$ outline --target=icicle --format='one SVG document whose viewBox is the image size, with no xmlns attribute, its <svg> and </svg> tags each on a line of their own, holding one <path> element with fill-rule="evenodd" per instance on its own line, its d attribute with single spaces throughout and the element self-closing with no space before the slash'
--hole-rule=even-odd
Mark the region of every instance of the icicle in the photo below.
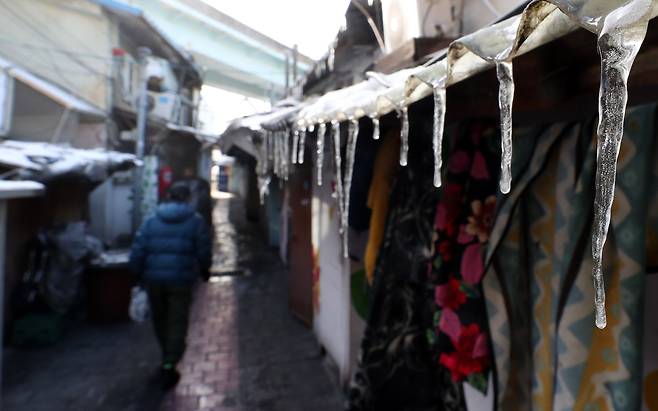
<svg viewBox="0 0 658 411">
<path fill-rule="evenodd" d="M 373 134 L 372 136 L 373 140 L 379 140 L 380 136 L 380 122 L 379 117 L 375 116 L 372 117 L 373 129 Z"/>
<path fill-rule="evenodd" d="M 317 185 L 322 187 L 323 181 L 323 177 L 322 173 L 323 169 L 324 153 L 325 135 L 326 131 L 326 123 L 321 123 L 318 128 L 317 137 L 317 160 L 316 164 L 317 168 Z"/>
<path fill-rule="evenodd" d="M 280 161 L 281 157 L 280 146 L 280 141 L 277 135 L 278 134 L 273 134 L 274 154 L 274 172 L 277 177 L 281 177 L 281 163 Z"/>
<path fill-rule="evenodd" d="M 496 65 L 499 84 L 499 99 L 500 117 L 501 123 L 500 127 L 501 133 L 501 146 L 502 150 L 501 159 L 500 191 L 505 194 L 510 193 L 512 176 L 511 167 L 513 146 L 512 139 L 512 110 L 514 95 L 514 90 L 513 67 L 511 62 L 497 62 Z"/>
<path fill-rule="evenodd" d="M 282 145 L 282 158 L 283 172 L 284 180 L 288 182 L 290 167 L 289 163 L 290 155 L 290 142 L 288 130 L 281 131 Z"/>
<path fill-rule="evenodd" d="M 434 175 L 434 186 L 438 188 L 442 185 L 441 177 L 442 159 L 442 146 L 444 131 L 446 100 L 446 91 L 445 86 L 433 86 L 434 108 L 433 131 Z"/>
<path fill-rule="evenodd" d="M 402 166 L 407 166 L 408 162 L 409 140 L 409 125 L 408 108 L 407 106 L 403 106 L 400 111 L 401 111 L 401 143 L 399 164 Z"/>
<path fill-rule="evenodd" d="M 352 180 L 355 160 L 356 147 L 359 131 L 359 121 L 356 119 L 351 119 L 346 151 L 346 164 L 344 188 L 344 201 L 342 221 L 343 229 L 343 244 L 344 258 L 349 258 L 349 212 Z"/>
<path fill-rule="evenodd" d="M 261 174 L 267 174 L 269 170 L 269 146 L 268 141 L 267 134 L 261 134 L 262 138 L 260 144 L 260 152 Z"/>
<path fill-rule="evenodd" d="M 264 205 L 265 201 L 265 197 L 269 194 L 269 185 L 271 180 L 271 176 L 259 176 L 258 179 L 259 190 L 260 204 Z"/>
<path fill-rule="evenodd" d="M 342 166 L 340 144 L 340 123 L 336 121 L 332 121 L 332 132 L 335 166 L 335 176 L 336 182 L 335 189 L 338 206 L 339 222 L 339 231 L 342 236 L 344 232 L 343 218 L 344 214 L 344 195 L 342 177 Z"/>
<path fill-rule="evenodd" d="M 594 223 L 592 244 L 593 262 L 593 280 L 595 292 L 595 318 L 596 326 L 601 329 L 605 328 L 607 323 L 605 308 L 605 292 L 602 268 L 603 251 L 610 223 L 615 186 L 617 162 L 623 135 L 624 119 L 628 95 L 627 80 L 634 60 L 644 40 L 647 29 L 647 21 L 640 21 L 630 26 L 622 27 L 614 17 L 608 16 L 598 39 L 598 47 L 601 58 L 601 82 L 599 100 L 599 112 L 596 187 L 594 210 Z M 617 10 L 623 19 L 629 15 L 622 10 Z"/>
<path fill-rule="evenodd" d="M 273 140 L 272 133 L 270 132 L 266 132 L 266 139 L 268 147 L 268 159 L 271 161 L 275 160 L 274 159 L 274 153 Z"/>
<path fill-rule="evenodd" d="M 293 132 L 293 136 L 292 153 L 291 152 L 292 157 L 291 160 L 292 164 L 297 164 L 298 162 L 298 151 L 300 135 L 300 131 L 296 128 Z"/>
<path fill-rule="evenodd" d="M 306 138 L 307 132 L 304 128 L 301 132 L 299 145 L 298 164 L 304 164 L 305 150 L 306 142 Z"/>
</svg>

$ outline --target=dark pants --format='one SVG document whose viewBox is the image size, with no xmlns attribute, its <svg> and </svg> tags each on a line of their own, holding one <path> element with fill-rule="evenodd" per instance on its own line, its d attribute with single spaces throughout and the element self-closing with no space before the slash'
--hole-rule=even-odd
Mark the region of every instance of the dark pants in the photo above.
<svg viewBox="0 0 658 411">
<path fill-rule="evenodd" d="M 192 286 L 178 286 L 152 285 L 147 287 L 153 322 L 156 335 L 162 350 L 162 363 L 174 365 L 178 363 L 182 358 L 185 351 L 190 308 L 192 299 Z"/>
</svg>

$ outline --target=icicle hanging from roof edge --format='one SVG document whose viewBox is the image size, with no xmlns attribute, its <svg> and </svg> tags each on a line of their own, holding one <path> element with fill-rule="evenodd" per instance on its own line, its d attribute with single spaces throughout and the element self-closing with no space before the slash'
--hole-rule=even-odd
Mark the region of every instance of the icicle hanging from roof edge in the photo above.
<svg viewBox="0 0 658 411">
<path fill-rule="evenodd" d="M 305 128 L 301 130 L 300 134 L 299 151 L 297 159 L 298 159 L 298 164 L 304 164 L 305 149 L 306 143 L 306 137 L 307 133 L 306 128 Z"/>
<path fill-rule="evenodd" d="M 317 175 L 317 185 L 322 187 L 323 181 L 323 175 L 324 149 L 326 129 L 326 123 L 321 123 L 318 128 L 317 137 L 317 156 L 316 167 Z"/>
<path fill-rule="evenodd" d="M 379 117 L 375 115 L 371 117 L 371 118 L 373 125 L 373 134 L 372 136 L 373 140 L 379 140 L 380 138 L 380 121 Z"/>
<path fill-rule="evenodd" d="M 265 198 L 269 193 L 269 185 L 271 181 L 271 177 L 268 175 L 264 176 L 258 176 L 259 194 L 260 200 L 260 204 L 263 205 L 265 204 Z"/>
<path fill-rule="evenodd" d="M 260 143 L 258 145 L 260 153 L 259 157 L 260 169 L 260 174 L 267 174 L 269 170 L 269 148 L 268 144 L 267 135 L 263 133 L 261 133 Z"/>
<path fill-rule="evenodd" d="M 281 132 L 282 142 L 282 154 L 283 170 L 284 180 L 288 182 L 290 171 L 290 162 L 289 164 L 290 156 L 290 136 L 287 129 Z"/>
<path fill-rule="evenodd" d="M 275 134 L 275 138 L 278 146 L 278 151 L 277 149 L 278 155 L 279 171 L 278 175 L 280 179 L 283 179 L 284 175 L 284 166 L 283 161 L 284 157 L 283 152 L 283 140 L 281 137 L 281 133 L 279 132 Z"/>
<path fill-rule="evenodd" d="M 272 165 L 272 171 L 275 176 L 279 175 L 279 147 L 276 142 L 276 138 L 275 138 L 270 134 L 268 134 L 270 147 L 270 154 Z"/>
<path fill-rule="evenodd" d="M 512 111 L 515 88 L 513 74 L 513 66 L 511 61 L 496 62 L 496 69 L 499 82 L 499 97 L 500 119 L 501 145 L 501 165 L 500 188 L 501 192 L 505 194 L 509 193 L 511 189 L 512 174 L 511 167 L 513 151 L 512 130 Z"/>
<path fill-rule="evenodd" d="M 294 129 L 293 133 L 292 152 L 291 162 L 294 166 L 294 164 L 298 164 L 298 152 L 300 133 L 298 129 Z"/>
<path fill-rule="evenodd" d="M 268 157 L 269 161 L 273 161 L 274 159 L 274 149 L 273 144 L 272 133 L 268 131 L 267 133 L 266 131 L 266 140 L 268 147 L 267 152 L 268 150 Z"/>
<path fill-rule="evenodd" d="M 290 142 L 291 144 L 290 137 L 290 130 L 286 129 L 283 133 L 284 136 L 286 140 L 286 180 L 287 182 L 290 177 Z"/>
<path fill-rule="evenodd" d="M 652 5 L 650 0 L 632 2 L 608 15 L 599 33 L 598 48 L 601 59 L 601 81 L 599 99 L 599 113 L 596 180 L 595 184 L 596 190 L 594 208 L 594 222 L 592 243 L 593 265 L 592 275 L 595 293 L 595 323 L 600 330 L 607 326 L 605 302 L 605 288 L 602 269 L 603 251 L 610 223 L 616 180 L 617 162 L 623 136 L 624 119 L 628 95 L 627 82 L 632 65 L 646 35 L 649 15 Z M 640 5 L 646 7 L 646 14 L 630 24 L 623 21 L 633 16 L 629 13 L 638 12 L 637 8 L 631 11 L 626 8 Z"/>
<path fill-rule="evenodd" d="M 401 121 L 401 131 L 400 136 L 401 140 L 400 155 L 399 164 L 402 166 L 407 166 L 408 162 L 409 140 L 409 123 L 408 108 L 406 105 L 401 107 L 400 111 Z"/>
<path fill-rule="evenodd" d="M 338 208 L 339 233 L 342 235 L 344 232 L 343 220 L 344 212 L 344 195 L 342 179 L 342 166 L 340 140 L 341 139 L 340 132 L 340 123 L 336 121 L 332 121 L 332 133 L 334 154 L 335 176 L 336 183 L 335 184 L 335 191 Z"/>
<path fill-rule="evenodd" d="M 446 100 L 446 90 L 444 85 L 433 86 L 434 110 L 433 127 L 433 144 L 434 166 L 434 176 L 433 180 L 435 188 L 441 187 L 442 183 L 441 179 L 442 159 L 442 148 L 445 122 Z"/>
<path fill-rule="evenodd" d="M 349 211 L 351 196 L 351 190 L 354 167 L 356 151 L 356 146 L 359 133 L 359 119 L 351 119 L 350 124 L 346 152 L 346 164 L 344 190 L 344 202 L 342 223 L 343 225 L 343 250 L 344 258 L 349 258 Z"/>
</svg>

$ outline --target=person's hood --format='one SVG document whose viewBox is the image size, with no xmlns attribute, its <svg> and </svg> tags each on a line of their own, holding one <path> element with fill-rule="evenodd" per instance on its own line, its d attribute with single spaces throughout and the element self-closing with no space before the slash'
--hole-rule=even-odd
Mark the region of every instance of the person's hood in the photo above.
<svg viewBox="0 0 658 411">
<path fill-rule="evenodd" d="M 162 204 L 158 206 L 156 214 L 161 219 L 166 222 L 173 223 L 181 222 L 186 220 L 193 216 L 195 212 L 189 204 L 174 202 L 168 202 Z"/>
</svg>

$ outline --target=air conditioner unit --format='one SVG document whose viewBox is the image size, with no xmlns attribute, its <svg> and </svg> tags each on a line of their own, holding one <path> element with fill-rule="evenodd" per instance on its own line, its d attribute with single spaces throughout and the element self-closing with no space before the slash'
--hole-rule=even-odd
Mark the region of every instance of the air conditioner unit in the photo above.
<svg viewBox="0 0 658 411">
<path fill-rule="evenodd" d="M 153 102 L 153 107 L 149 113 L 150 115 L 168 122 L 172 122 L 177 123 L 178 116 L 180 105 L 180 97 L 177 93 L 167 92 L 160 93 L 150 92 L 148 93 Z"/>
<path fill-rule="evenodd" d="M 121 131 L 119 135 L 119 139 L 122 141 L 127 141 L 127 142 L 136 140 L 136 134 L 135 130 L 123 130 L 125 131 Z"/>
</svg>

